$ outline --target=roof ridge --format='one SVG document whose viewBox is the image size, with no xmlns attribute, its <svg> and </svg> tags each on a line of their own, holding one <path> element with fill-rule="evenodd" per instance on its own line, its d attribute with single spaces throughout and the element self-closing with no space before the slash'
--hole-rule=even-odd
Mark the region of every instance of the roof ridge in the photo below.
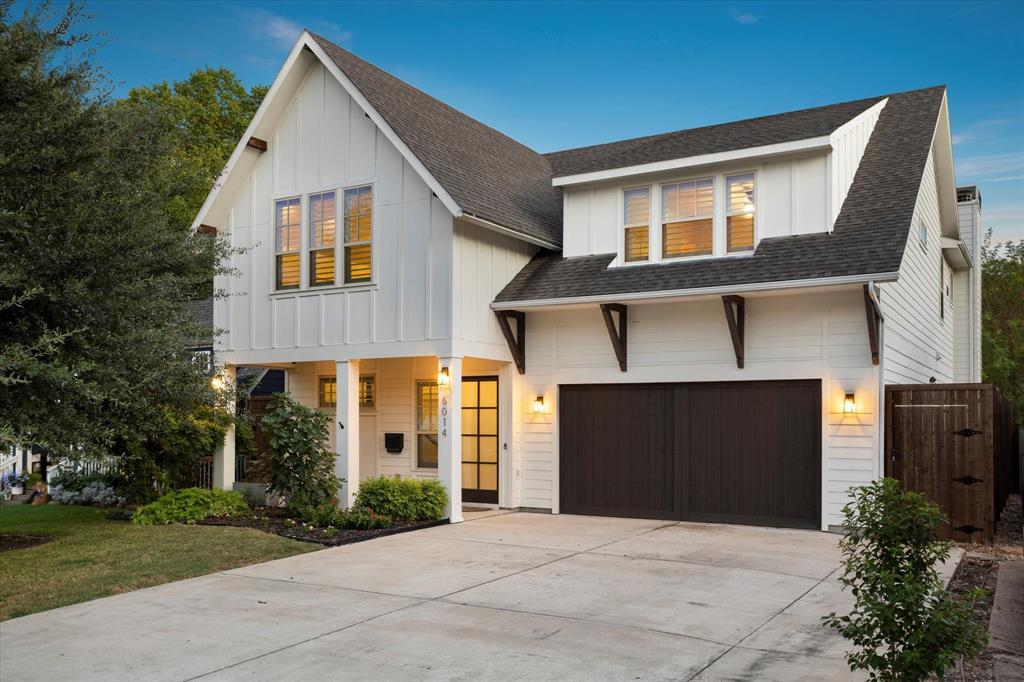
<svg viewBox="0 0 1024 682">
<path fill-rule="evenodd" d="M 520 141 L 448 104 L 442 100 L 413 85 L 382 68 L 333 42 L 309 29 L 303 29 L 320 43 L 328 43 L 334 48 L 348 55 L 352 58 L 366 65 L 387 77 L 425 97 L 429 98 L 450 111 L 511 141 L 521 147 L 546 160 L 546 155 L 531 148 Z"/>
<path fill-rule="evenodd" d="M 891 93 L 803 108 L 741 119 L 726 121 L 688 128 L 679 129 L 598 143 L 576 147 L 567 148 L 543 153 L 544 157 L 555 157 L 562 154 L 596 149 L 611 145 L 616 145 L 626 143 L 637 143 L 680 133 L 700 131 L 743 123 L 748 123 L 819 110 L 844 107 L 869 102 L 873 104 L 890 97 L 938 89 L 947 89 L 945 85 L 932 86 L 899 92 Z"/>
</svg>

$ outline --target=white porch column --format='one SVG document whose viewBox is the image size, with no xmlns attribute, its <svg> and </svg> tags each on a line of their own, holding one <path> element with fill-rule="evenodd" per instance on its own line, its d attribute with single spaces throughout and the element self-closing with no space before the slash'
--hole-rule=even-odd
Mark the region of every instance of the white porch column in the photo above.
<svg viewBox="0 0 1024 682">
<path fill-rule="evenodd" d="M 213 485 L 214 489 L 232 490 L 235 479 L 235 428 L 232 423 L 225 434 L 223 442 L 216 448 L 213 459 Z M 220 371 L 218 376 L 231 390 L 231 395 L 234 395 L 236 372 L 235 366 L 225 365 Z M 232 397 L 225 407 L 233 415 L 235 411 L 235 402 Z"/>
<path fill-rule="evenodd" d="M 461 429 L 462 357 L 439 358 L 439 377 L 447 368 L 448 384 L 438 386 L 438 472 L 440 481 L 448 491 L 449 502 L 445 512 L 451 523 L 462 522 L 461 475 Z"/>
<path fill-rule="evenodd" d="M 358 396 L 359 374 L 359 360 L 337 361 L 336 368 L 337 390 L 335 424 L 336 433 L 335 444 L 337 453 L 336 462 L 336 475 L 344 480 L 339 495 L 339 506 L 347 508 L 352 506 L 359 483 L 359 403 Z"/>
</svg>

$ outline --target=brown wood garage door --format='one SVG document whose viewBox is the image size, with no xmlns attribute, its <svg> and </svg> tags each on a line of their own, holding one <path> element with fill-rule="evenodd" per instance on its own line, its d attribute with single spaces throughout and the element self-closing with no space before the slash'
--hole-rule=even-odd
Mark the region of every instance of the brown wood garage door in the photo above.
<svg viewBox="0 0 1024 682">
<path fill-rule="evenodd" d="M 819 380 L 802 381 L 560 386 L 560 506 L 563 513 L 590 514 L 817 528 L 820 522 L 821 476 L 821 390 Z"/>
</svg>

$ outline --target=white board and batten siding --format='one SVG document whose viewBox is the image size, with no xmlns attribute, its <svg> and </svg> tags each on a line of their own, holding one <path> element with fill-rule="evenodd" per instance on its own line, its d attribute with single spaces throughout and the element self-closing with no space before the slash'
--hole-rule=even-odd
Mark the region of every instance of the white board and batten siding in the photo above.
<svg viewBox="0 0 1024 682">
<path fill-rule="evenodd" d="M 888 99 L 886 98 L 877 103 L 835 130 L 830 136 L 832 150 L 830 161 L 831 170 L 830 177 L 830 206 L 829 225 L 834 225 L 851 186 L 863 155 L 875 126 Z"/>
<path fill-rule="evenodd" d="M 410 354 L 429 354 L 448 347 L 451 338 L 452 216 L 415 171 L 322 65 L 313 63 L 268 138 L 269 149 L 258 158 L 248 176 L 239 184 L 221 224 L 227 227 L 233 245 L 247 250 L 232 260 L 239 276 L 224 278 L 218 283 L 233 294 L 215 309 L 216 326 L 231 331 L 219 341 L 229 360 L 235 363 L 289 361 Z M 340 213 L 345 187 L 373 186 L 373 281 L 369 284 L 307 288 L 308 194 L 335 189 Z M 274 292 L 274 200 L 302 196 L 302 290 Z M 339 240 L 343 230 L 338 216 Z M 326 357 L 321 348 L 332 349 Z"/>
<path fill-rule="evenodd" d="M 885 383 L 928 383 L 933 376 L 940 384 L 954 381 L 954 320 L 956 297 L 943 315 L 940 301 L 943 261 L 937 186 L 932 153 L 926 164 L 897 281 L 880 284 L 882 309 L 885 316 L 883 362 Z M 919 233 L 922 224 L 928 237 L 922 242 Z"/>
<path fill-rule="evenodd" d="M 554 312 L 529 312 L 525 376 L 515 375 L 515 412 L 513 416 L 513 454 L 520 479 L 516 495 L 519 506 L 558 510 L 558 437 L 556 421 L 559 384 L 644 382 L 675 382 L 822 379 L 822 529 L 841 523 L 841 510 L 851 486 L 868 483 L 878 475 L 878 368 L 871 364 L 861 291 L 850 290 L 746 298 L 746 367 L 738 370 L 720 299 L 678 303 L 634 305 L 629 308 L 628 374 L 620 373 L 600 312 L 596 308 Z M 858 415 L 851 417 L 840 414 L 846 392 L 856 393 Z M 544 396 L 545 413 L 535 415 L 531 406 L 536 395 Z"/>
</svg>

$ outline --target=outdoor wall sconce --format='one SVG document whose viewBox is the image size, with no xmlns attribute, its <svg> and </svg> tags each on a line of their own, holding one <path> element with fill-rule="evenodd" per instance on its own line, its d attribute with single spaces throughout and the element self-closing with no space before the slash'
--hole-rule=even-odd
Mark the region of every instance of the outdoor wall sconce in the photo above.
<svg viewBox="0 0 1024 682">
<path fill-rule="evenodd" d="M 224 380 L 222 376 L 218 374 L 213 376 L 210 380 L 210 385 L 214 390 L 219 391 L 223 389 L 225 385 Z"/>
<path fill-rule="evenodd" d="M 442 367 L 439 372 L 437 382 L 439 386 L 449 386 L 451 381 L 448 367 Z"/>
<path fill-rule="evenodd" d="M 533 403 L 533 414 L 542 414 L 544 411 L 544 400 L 542 395 L 538 395 Z"/>
<path fill-rule="evenodd" d="M 852 414 L 856 413 L 856 408 L 855 397 L 853 393 L 846 393 L 844 398 L 843 407 L 843 414 Z"/>
</svg>

